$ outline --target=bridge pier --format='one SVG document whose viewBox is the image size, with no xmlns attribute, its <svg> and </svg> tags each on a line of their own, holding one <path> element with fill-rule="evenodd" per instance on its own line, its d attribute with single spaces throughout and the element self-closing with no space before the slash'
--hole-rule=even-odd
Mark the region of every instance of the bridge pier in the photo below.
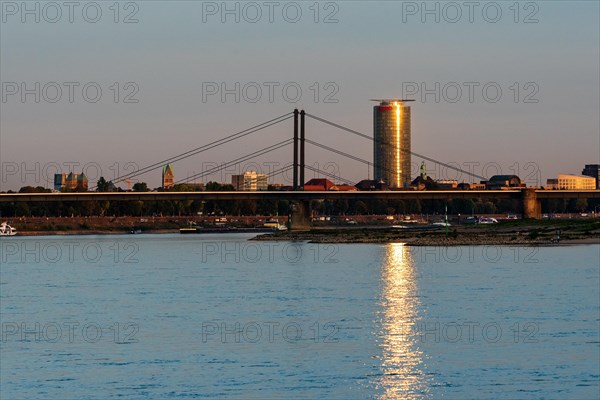
<svg viewBox="0 0 600 400">
<path fill-rule="evenodd" d="M 291 213 L 290 230 L 294 231 L 298 231 L 307 230 L 311 229 L 312 223 L 312 218 L 310 204 L 310 200 L 302 200 L 300 201 L 291 201 L 290 203 Z"/>
<path fill-rule="evenodd" d="M 542 219 L 541 206 L 541 200 L 537 196 L 536 189 L 532 188 L 526 188 L 521 191 L 522 215 L 522 219 Z"/>
</svg>

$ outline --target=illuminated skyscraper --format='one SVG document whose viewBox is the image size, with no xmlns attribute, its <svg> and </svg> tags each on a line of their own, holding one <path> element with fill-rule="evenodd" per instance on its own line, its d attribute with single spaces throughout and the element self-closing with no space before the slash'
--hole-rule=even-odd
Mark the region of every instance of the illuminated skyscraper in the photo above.
<svg viewBox="0 0 600 400">
<path fill-rule="evenodd" d="M 374 176 L 376 180 L 382 180 L 387 183 L 390 188 L 407 188 L 411 181 L 411 132 L 410 107 L 403 103 L 413 100 L 388 99 L 377 100 L 380 104 L 374 107 Z"/>
</svg>

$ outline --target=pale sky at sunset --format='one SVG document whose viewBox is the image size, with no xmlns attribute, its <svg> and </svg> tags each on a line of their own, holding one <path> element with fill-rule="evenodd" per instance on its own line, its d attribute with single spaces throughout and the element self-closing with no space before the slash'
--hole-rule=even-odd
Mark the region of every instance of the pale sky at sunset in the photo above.
<svg viewBox="0 0 600 400">
<path fill-rule="evenodd" d="M 591 1 L 512 2 L 477 2 L 471 21 L 464 5 L 458 18 L 455 4 L 428 2 L 430 8 L 439 7 L 439 23 L 433 14 L 422 15 L 422 2 L 319 2 L 279 2 L 274 6 L 272 23 L 265 3 L 227 3 L 228 8 L 241 10 L 238 23 L 234 14 L 221 15 L 222 2 L 164 1 L 121 2 L 118 17 L 112 2 L 98 2 L 102 15 L 96 23 L 86 21 L 82 9 L 90 2 L 81 2 L 73 11 L 73 23 L 69 22 L 69 10 L 62 5 L 62 17 L 52 24 L 57 11 L 43 2 L 27 2 L 32 9 L 39 7 L 40 21 L 20 10 L 22 2 L 3 2 L 0 36 L 0 79 L 2 83 L 0 154 L 2 170 L 0 190 L 16 189 L 27 184 L 51 187 L 44 177 L 60 165 L 66 173 L 74 163 L 76 173 L 87 163 L 87 172 L 94 184 L 100 169 L 108 180 L 131 165 L 145 166 L 299 108 L 370 135 L 372 134 L 372 98 L 409 97 L 418 100 L 412 103 L 412 151 L 486 175 L 517 172 L 532 185 L 538 168 L 542 183 L 559 173 L 580 173 L 585 163 L 600 163 L 600 64 L 599 2 Z M 173 165 L 177 180 L 199 172 L 209 164 L 226 162 L 292 136 L 292 122 L 288 121 L 237 141 Z M 372 161 L 372 143 L 309 119 L 307 138 Z M 336 172 L 354 182 L 367 177 L 367 166 L 308 145 L 307 162 Z M 259 168 L 291 162 L 291 146 L 256 159 Z M 211 82 L 233 89 L 239 81 L 240 98 L 203 93 Z M 84 100 L 81 87 L 90 82 L 103 90 L 97 103 Z M 153 187 L 159 186 L 159 169 L 139 178 Z M 406 93 L 406 88 L 426 87 L 434 92 L 438 82 L 440 91 L 426 95 Z M 281 90 L 286 83 L 291 97 L 298 86 L 303 92 L 295 104 Z M 488 87 L 488 97 L 494 97 L 496 88 L 503 90 L 498 102 L 492 102 L 481 89 Z M 40 89 L 22 99 L 22 83 L 34 92 L 37 81 Z M 75 82 L 72 104 L 65 82 Z M 275 82 L 272 103 L 265 82 Z M 55 83 L 62 88 L 62 95 L 54 104 Z M 413 176 L 417 175 L 421 160 L 413 157 Z M 428 163 L 433 178 L 440 178 L 439 169 Z M 468 81 L 474 85 L 473 102 L 469 101 Z M 96 10 L 87 6 L 87 19 L 93 19 Z M 255 83 L 262 88 L 262 95 L 256 99 Z M 211 176 L 212 180 L 231 180 L 228 176 Z M 462 88 L 462 96 L 455 102 L 457 86 Z M 123 102 L 128 93 L 137 103 Z M 122 23 L 127 16 L 138 23 Z M 293 24 L 298 9 L 303 15 Z M 256 18 L 257 4 L 263 17 Z M 338 103 L 324 101 L 328 95 Z M 444 177 L 457 178 L 452 171 Z M 113 98 L 119 86 L 118 102 Z M 498 9 L 502 13 L 493 24 Z"/>
</svg>

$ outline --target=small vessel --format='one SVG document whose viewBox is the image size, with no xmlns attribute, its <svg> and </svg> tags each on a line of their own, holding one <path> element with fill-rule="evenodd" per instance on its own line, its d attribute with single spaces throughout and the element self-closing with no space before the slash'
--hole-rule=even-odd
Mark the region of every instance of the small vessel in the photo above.
<svg viewBox="0 0 600 400">
<path fill-rule="evenodd" d="M 276 220 L 270 220 L 263 224 L 263 226 L 266 228 L 270 228 L 277 231 L 283 231 L 287 230 L 287 227 L 285 225 L 281 224 Z"/>
<path fill-rule="evenodd" d="M 0 236 L 15 236 L 17 233 L 16 229 L 12 227 L 5 222 L 4 221 L 1 225 L 0 223 Z"/>
<path fill-rule="evenodd" d="M 495 218 L 487 217 L 480 217 L 478 223 L 481 224 L 491 224 L 498 223 L 498 222 Z"/>
<path fill-rule="evenodd" d="M 198 233 L 198 229 L 195 227 L 189 227 L 185 228 L 180 228 L 180 233 L 183 234 L 194 233 Z"/>
</svg>

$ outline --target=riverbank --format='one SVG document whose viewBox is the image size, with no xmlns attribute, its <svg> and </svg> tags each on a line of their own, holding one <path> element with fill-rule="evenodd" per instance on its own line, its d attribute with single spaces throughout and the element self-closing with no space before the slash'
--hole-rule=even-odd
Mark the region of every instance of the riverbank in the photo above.
<svg viewBox="0 0 600 400">
<path fill-rule="evenodd" d="M 5 222 L 17 230 L 17 236 L 71 235 L 97 235 L 141 233 L 179 233 L 180 228 L 193 226 L 204 227 L 208 229 L 226 226 L 234 226 L 241 229 L 259 227 L 264 223 L 265 217 L 231 217 L 227 218 L 214 216 L 144 216 L 140 217 L 124 216 L 95 216 L 91 217 L 26 217 L 1 219 L 0 223 Z M 282 218 L 281 223 L 285 223 Z"/>
<path fill-rule="evenodd" d="M 334 229 L 316 229 L 300 232 L 288 232 L 260 235 L 252 239 L 262 241 L 275 241 L 279 240 L 294 241 L 307 241 L 313 243 L 404 243 L 411 246 L 461 246 L 484 245 L 508 245 L 525 246 L 529 245 L 600 244 L 600 221 L 586 220 L 570 220 L 568 221 L 515 221 L 493 224 L 449 227 L 448 232 L 442 227 L 436 229 L 400 228 L 382 228 L 376 229 L 356 228 Z"/>
<path fill-rule="evenodd" d="M 134 233 L 168 234 L 179 233 L 179 229 L 161 229 L 147 230 L 142 232 L 129 230 L 95 230 L 97 229 L 82 230 L 72 229 L 74 230 L 60 231 L 18 231 L 17 237 L 26 237 L 49 236 L 60 236 L 83 235 L 126 235 Z"/>
<path fill-rule="evenodd" d="M 465 225 L 452 225 L 448 229 L 418 224 L 407 224 L 403 227 L 394 227 L 390 225 L 328 226 L 316 227 L 308 231 L 294 232 L 278 232 L 258 235 L 250 240 L 269 241 L 305 241 L 315 243 L 403 243 L 412 246 L 456 246 L 489 245 L 511 245 L 520 246 L 535 245 L 600 244 L 600 219 L 554 219 L 552 220 L 517 220 L 505 221 L 495 224 Z M 17 228 L 19 236 L 108 235 L 137 233 L 168 234 L 179 233 L 180 226 L 189 226 L 190 221 L 200 226 L 215 226 L 214 218 L 164 217 L 84 217 L 74 218 L 40 218 L 14 219 L 8 223 Z M 242 227 L 254 226 L 261 222 L 257 217 L 234 217 L 239 219 L 228 218 L 227 225 L 234 223 Z"/>
</svg>

